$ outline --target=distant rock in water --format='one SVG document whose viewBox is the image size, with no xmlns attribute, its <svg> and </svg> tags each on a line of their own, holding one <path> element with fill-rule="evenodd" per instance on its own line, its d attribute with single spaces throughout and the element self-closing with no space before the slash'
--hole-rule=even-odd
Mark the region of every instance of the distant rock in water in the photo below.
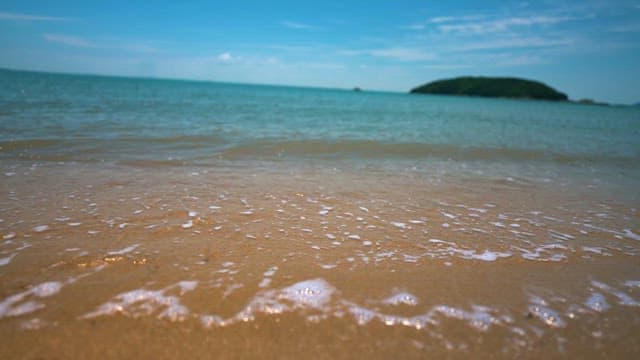
<svg viewBox="0 0 640 360">
<path fill-rule="evenodd" d="M 559 101 L 565 101 L 568 99 L 567 95 L 556 90 L 540 82 L 516 78 L 465 77 L 458 77 L 458 78 L 434 81 L 415 88 L 410 91 L 411 93 L 426 94 L 460 95 L 490 97 L 516 98 L 541 99 Z"/>
<path fill-rule="evenodd" d="M 577 103 L 587 105 L 595 105 L 606 106 L 610 106 L 610 104 L 603 102 L 598 102 L 592 99 L 584 98 L 586 99 L 581 99 L 577 101 Z"/>
<path fill-rule="evenodd" d="M 360 92 L 363 90 L 359 87 L 354 87 L 353 90 L 355 92 Z"/>
</svg>

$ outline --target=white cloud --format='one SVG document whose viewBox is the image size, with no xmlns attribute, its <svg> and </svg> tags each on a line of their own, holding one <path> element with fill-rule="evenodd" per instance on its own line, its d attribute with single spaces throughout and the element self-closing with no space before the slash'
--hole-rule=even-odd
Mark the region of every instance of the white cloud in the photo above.
<svg viewBox="0 0 640 360">
<path fill-rule="evenodd" d="M 0 19 L 3 20 L 26 21 L 73 21 L 73 18 L 61 17 L 46 16 L 40 15 L 34 15 L 18 13 L 0 12 Z"/>
<path fill-rule="evenodd" d="M 370 50 L 365 52 L 373 56 L 389 58 L 402 61 L 415 61 L 432 60 L 436 58 L 435 54 L 426 52 L 420 49 L 412 48 L 402 48 L 399 47 L 395 48 L 387 48 Z"/>
<path fill-rule="evenodd" d="M 89 48 L 90 47 L 97 47 L 95 44 L 85 39 L 80 37 L 60 34 L 53 34 L 44 34 L 43 36 L 47 41 L 59 43 L 69 46 Z"/>
<path fill-rule="evenodd" d="M 220 54 L 214 59 L 219 63 L 224 64 L 229 64 L 236 63 L 241 60 L 241 57 L 237 56 L 233 56 L 230 52 L 225 52 Z"/>
<path fill-rule="evenodd" d="M 280 24 L 283 26 L 293 29 L 302 30 L 318 30 L 322 29 L 321 27 L 307 24 L 298 22 L 286 21 L 282 21 Z"/>
</svg>

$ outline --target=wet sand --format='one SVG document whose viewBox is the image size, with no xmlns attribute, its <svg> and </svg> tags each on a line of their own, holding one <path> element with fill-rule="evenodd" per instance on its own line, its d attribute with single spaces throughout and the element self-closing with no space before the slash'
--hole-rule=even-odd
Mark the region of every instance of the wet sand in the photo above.
<svg viewBox="0 0 640 360">
<path fill-rule="evenodd" d="M 589 182 L 547 181 L 464 173 L 434 177 L 423 173 L 325 167 L 281 166 L 271 170 L 252 167 L 156 167 L 85 164 L 17 164 L 4 166 L 0 181 L 5 196 L 0 200 L 0 327 L 0 358 L 362 358 L 486 357 L 507 358 L 631 358 L 640 355 L 640 220 L 636 199 Z"/>
</svg>

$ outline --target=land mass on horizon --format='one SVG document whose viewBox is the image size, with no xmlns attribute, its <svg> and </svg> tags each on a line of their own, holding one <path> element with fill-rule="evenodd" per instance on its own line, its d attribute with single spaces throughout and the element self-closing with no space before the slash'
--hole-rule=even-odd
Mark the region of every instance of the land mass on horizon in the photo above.
<svg viewBox="0 0 640 360">
<path fill-rule="evenodd" d="M 410 93 L 425 94 L 459 95 L 489 97 L 514 98 L 539 99 L 543 100 L 564 101 L 568 100 L 567 95 L 554 89 L 547 85 L 537 81 L 515 78 L 487 77 L 475 77 L 468 76 L 449 79 L 439 80 L 425 84 L 410 90 Z"/>
</svg>

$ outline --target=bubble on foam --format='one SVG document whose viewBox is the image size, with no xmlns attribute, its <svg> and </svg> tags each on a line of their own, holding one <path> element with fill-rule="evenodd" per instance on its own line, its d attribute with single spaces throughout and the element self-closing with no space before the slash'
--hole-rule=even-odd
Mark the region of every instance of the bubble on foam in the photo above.
<svg viewBox="0 0 640 360">
<path fill-rule="evenodd" d="M 402 222 L 398 222 L 393 221 L 389 222 L 394 226 L 401 229 L 405 229 L 407 228 L 407 224 Z"/>
<path fill-rule="evenodd" d="M 538 318 L 547 325 L 551 327 L 558 328 L 566 326 L 566 322 L 561 318 L 557 312 L 548 307 L 546 302 L 541 298 L 536 296 L 532 296 L 530 300 L 531 304 L 529 307 L 529 314 Z"/>
<path fill-rule="evenodd" d="M 349 237 L 347 238 L 354 240 L 360 240 L 360 236 L 356 234 L 352 234 L 347 236 Z"/>
<path fill-rule="evenodd" d="M 124 248 L 120 250 L 112 251 L 107 253 L 107 255 L 123 255 L 129 253 L 133 251 L 141 245 L 139 244 L 135 244 Z"/>
<path fill-rule="evenodd" d="M 472 311 L 470 311 L 445 305 L 439 305 L 434 308 L 433 311 L 450 318 L 465 320 L 469 325 L 477 330 L 484 332 L 488 331 L 492 325 L 497 325 L 502 323 L 501 319 L 491 314 L 496 311 L 488 307 L 476 305 L 472 305 Z"/>
<path fill-rule="evenodd" d="M 362 242 L 363 246 L 371 246 L 374 244 L 371 241 L 367 240 L 366 240 Z"/>
<path fill-rule="evenodd" d="M 258 313 L 273 314 L 278 314 L 289 311 L 302 310 L 312 310 L 319 311 L 325 315 L 333 294 L 337 290 L 322 278 L 302 281 L 285 288 L 277 290 L 270 290 L 259 294 L 251 300 L 245 308 L 233 317 L 222 322 L 221 325 L 226 325 L 235 323 L 241 321 L 246 322 L 254 319 Z"/>
<path fill-rule="evenodd" d="M 609 309 L 611 307 L 610 306 L 603 295 L 599 293 L 593 293 L 587 300 L 585 303 L 586 306 L 591 309 L 598 312 L 603 312 Z"/>
<path fill-rule="evenodd" d="M 419 302 L 418 298 L 412 294 L 407 292 L 399 292 L 383 300 L 382 303 L 389 305 L 395 305 L 393 306 L 401 305 L 416 306 Z"/>
<path fill-rule="evenodd" d="M 188 214 L 189 217 L 196 217 L 198 214 L 198 212 L 194 211 L 189 211 Z"/>
<path fill-rule="evenodd" d="M 188 229 L 192 227 L 193 227 L 193 222 L 192 220 L 188 220 L 188 221 L 180 226 L 184 229 Z"/>
<path fill-rule="evenodd" d="M 31 229 L 35 232 L 43 232 L 48 230 L 51 228 L 47 225 L 39 225 L 34 227 Z"/>
<path fill-rule="evenodd" d="M 3 240 L 9 240 L 15 238 L 16 234 L 15 232 L 10 232 L 4 235 L 3 236 Z"/>
</svg>

